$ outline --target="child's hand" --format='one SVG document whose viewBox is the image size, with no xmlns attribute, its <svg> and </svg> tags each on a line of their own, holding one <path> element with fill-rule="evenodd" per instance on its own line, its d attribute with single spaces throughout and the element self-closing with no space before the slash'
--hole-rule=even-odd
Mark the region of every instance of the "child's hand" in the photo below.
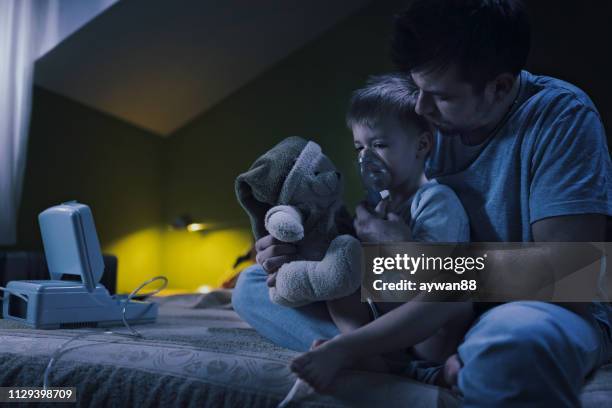
<svg viewBox="0 0 612 408">
<path fill-rule="evenodd" d="M 379 201 L 374 210 L 374 214 L 376 214 L 379 218 L 383 218 L 383 219 L 387 218 L 388 213 L 389 209 L 389 201 L 391 201 L 387 198 L 388 199 L 383 199 Z"/>
<path fill-rule="evenodd" d="M 367 210 L 366 203 L 362 202 L 356 207 L 356 217 L 354 221 L 354 225 L 358 238 L 363 242 L 403 242 L 412 240 L 411 232 L 409 227 L 398 214 L 391 212 L 386 213 L 386 219 L 383 214 L 386 210 L 385 205 L 382 201 L 377 207 L 373 213 Z"/>
<path fill-rule="evenodd" d="M 268 287 L 275 287 L 276 283 L 276 278 L 277 272 L 273 272 L 275 273 L 271 273 L 267 276 L 266 283 Z"/>
<path fill-rule="evenodd" d="M 269 235 L 267 235 L 256 241 L 255 246 L 257 252 L 256 257 L 256 262 L 263 267 L 265 271 L 271 274 L 275 273 L 283 264 L 298 259 L 297 248 L 295 244 L 282 242 Z M 269 278 L 273 278 L 270 275 Z"/>
</svg>

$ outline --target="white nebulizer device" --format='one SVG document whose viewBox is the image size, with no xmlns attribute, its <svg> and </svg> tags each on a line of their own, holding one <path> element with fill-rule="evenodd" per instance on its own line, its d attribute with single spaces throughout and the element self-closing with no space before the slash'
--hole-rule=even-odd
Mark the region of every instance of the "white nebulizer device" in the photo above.
<svg viewBox="0 0 612 408">
<path fill-rule="evenodd" d="M 158 313 L 158 304 L 134 299 L 118 295 L 111 296 L 108 291 L 100 282 L 104 272 L 103 258 L 91 210 L 87 205 L 73 201 L 46 209 L 39 216 L 39 220 L 46 259 L 50 274 L 50 280 L 26 280 L 9 282 L 6 288 L 0 288 L 10 294 L 3 299 L 3 314 L 6 319 L 15 320 L 36 329 L 52 329 L 90 327 L 104 327 L 128 323 L 154 323 Z M 80 277 L 78 281 L 61 280 L 64 275 L 72 275 Z"/>
</svg>

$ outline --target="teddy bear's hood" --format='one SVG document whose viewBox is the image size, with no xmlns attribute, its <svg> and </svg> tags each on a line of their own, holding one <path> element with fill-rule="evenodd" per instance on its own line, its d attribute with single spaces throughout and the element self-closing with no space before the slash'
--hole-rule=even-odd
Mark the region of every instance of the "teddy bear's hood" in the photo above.
<svg viewBox="0 0 612 408">
<path fill-rule="evenodd" d="M 238 176 L 235 183 L 235 189 L 238 200 L 249 216 L 255 238 L 259 239 L 267 234 L 264 225 L 264 216 L 271 207 L 280 203 L 281 194 L 286 195 L 285 183 L 296 162 L 309 142 L 302 138 L 295 136 L 285 139 L 258 158 L 253 164 L 248 171 Z"/>
</svg>

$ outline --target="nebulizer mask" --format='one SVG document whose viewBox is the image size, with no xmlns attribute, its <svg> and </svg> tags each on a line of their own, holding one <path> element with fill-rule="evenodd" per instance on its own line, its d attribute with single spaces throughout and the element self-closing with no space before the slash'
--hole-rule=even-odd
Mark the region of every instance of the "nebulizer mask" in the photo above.
<svg viewBox="0 0 612 408">
<path fill-rule="evenodd" d="M 358 161 L 359 172 L 364 186 L 366 190 L 367 200 L 373 210 L 381 200 L 386 200 L 390 198 L 391 173 L 382 158 L 373 150 L 368 148 L 363 148 L 359 154 Z"/>
</svg>

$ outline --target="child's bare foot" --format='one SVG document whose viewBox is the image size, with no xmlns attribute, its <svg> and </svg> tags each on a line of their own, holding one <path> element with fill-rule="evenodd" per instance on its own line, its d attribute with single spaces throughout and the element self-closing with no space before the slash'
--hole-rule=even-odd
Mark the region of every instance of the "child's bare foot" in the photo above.
<svg viewBox="0 0 612 408">
<path fill-rule="evenodd" d="M 316 391 L 320 392 L 326 389 L 332 382 L 341 369 L 350 366 L 353 361 L 350 355 L 344 347 L 335 347 L 333 340 L 329 342 L 326 340 L 315 340 L 310 351 L 299 356 L 292 361 L 290 368 L 300 378 L 313 387 Z"/>
</svg>

